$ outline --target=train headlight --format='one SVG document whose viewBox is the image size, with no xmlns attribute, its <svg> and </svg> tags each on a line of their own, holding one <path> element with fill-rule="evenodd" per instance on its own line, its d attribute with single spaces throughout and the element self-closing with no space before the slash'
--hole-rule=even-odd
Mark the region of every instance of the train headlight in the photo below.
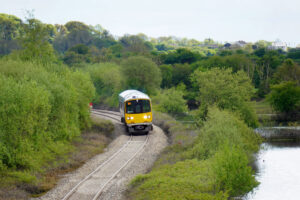
<svg viewBox="0 0 300 200">
<path fill-rule="evenodd" d="M 130 120 L 130 117 L 127 117 L 127 120 Z"/>
<path fill-rule="evenodd" d="M 152 117 L 149 115 L 146 117 L 149 119 Z"/>
<path fill-rule="evenodd" d="M 135 117 L 130 117 L 131 120 L 135 119 L 133 118 Z"/>
<path fill-rule="evenodd" d="M 144 119 L 147 119 L 147 115 L 146 116 L 145 114 Z"/>
</svg>

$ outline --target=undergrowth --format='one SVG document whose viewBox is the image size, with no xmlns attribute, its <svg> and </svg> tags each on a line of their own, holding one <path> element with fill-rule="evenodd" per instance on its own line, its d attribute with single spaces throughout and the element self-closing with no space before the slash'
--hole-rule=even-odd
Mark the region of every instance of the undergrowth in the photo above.
<svg viewBox="0 0 300 200">
<path fill-rule="evenodd" d="M 156 113 L 154 122 L 163 128 L 168 135 L 170 144 L 164 151 L 153 167 L 151 172 L 147 174 L 138 176 L 132 180 L 127 197 L 129 199 L 141 199 L 145 200 L 156 199 L 190 199 L 217 200 L 242 195 L 250 190 L 258 184 L 253 175 L 253 172 L 249 165 L 253 153 L 258 150 L 261 139 L 237 115 L 229 111 L 221 110 L 215 107 L 211 107 L 208 111 L 207 120 L 203 122 L 203 126 L 199 130 L 194 126 L 181 124 L 165 114 Z"/>
</svg>

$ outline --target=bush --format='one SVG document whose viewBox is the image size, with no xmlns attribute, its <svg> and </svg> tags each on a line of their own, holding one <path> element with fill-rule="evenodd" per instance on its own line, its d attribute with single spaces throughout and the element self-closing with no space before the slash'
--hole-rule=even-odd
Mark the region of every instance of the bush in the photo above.
<svg viewBox="0 0 300 200">
<path fill-rule="evenodd" d="M 254 88 L 251 84 L 251 80 L 247 77 L 246 73 L 242 71 L 238 71 L 237 73 L 232 73 L 232 69 L 224 69 L 212 68 L 211 70 L 202 72 L 204 71 L 197 70 L 192 76 L 192 80 L 194 84 L 195 88 L 197 88 L 198 92 L 196 95 L 197 99 L 200 104 L 213 105 L 217 105 L 221 109 L 227 109 L 239 112 L 245 121 L 249 126 L 256 127 L 258 124 L 257 118 L 254 113 L 253 108 L 249 105 L 250 99 L 254 93 Z"/>
<path fill-rule="evenodd" d="M 205 159 L 212 157 L 219 149 L 226 142 L 232 146 L 236 145 L 244 151 L 250 155 L 253 152 L 258 150 L 260 141 L 260 137 L 256 135 L 253 130 L 249 128 L 246 124 L 233 114 L 229 112 L 224 110 L 222 111 L 215 107 L 208 109 L 208 116 L 207 120 L 199 133 L 198 137 L 193 147 L 189 152 L 192 158 Z"/>
<path fill-rule="evenodd" d="M 162 126 L 169 135 L 171 145 L 167 147 L 155 164 L 151 172 L 145 175 L 140 175 L 131 181 L 131 188 L 128 194 L 128 199 L 212 199 L 217 200 L 243 194 L 249 191 L 257 185 L 251 169 L 248 165 L 250 156 L 259 148 L 260 139 L 245 123 L 232 113 L 214 107 L 208 109 L 207 121 L 203 121 L 204 127 L 199 131 L 189 129 L 171 118 L 162 114 L 155 113 L 155 122 Z"/>
<path fill-rule="evenodd" d="M 258 183 L 253 175 L 252 169 L 248 165 L 248 159 L 246 154 L 240 148 L 235 146 L 231 147 L 225 144 L 215 155 L 213 158 L 212 168 L 216 179 L 216 183 L 218 190 L 224 191 L 228 191 L 230 196 L 235 196 L 242 195 L 252 190 L 252 188 L 258 185 Z"/>
<path fill-rule="evenodd" d="M 209 169 L 211 169 L 211 163 L 206 161 L 202 162 L 195 160 L 187 160 L 182 162 L 178 162 L 173 165 L 166 165 L 162 166 L 149 174 L 145 175 L 140 175 L 131 181 L 131 185 L 136 188 L 130 194 L 129 199 L 143 200 L 146 199 L 162 199 L 164 200 L 181 199 L 214 200 L 223 200 L 228 199 L 228 195 L 224 192 L 220 191 L 221 192 L 215 191 L 214 176 L 213 171 Z"/>
<path fill-rule="evenodd" d="M 102 64 L 87 65 L 84 69 L 84 71 L 87 71 L 90 75 L 96 89 L 96 95 L 93 101 L 94 103 L 98 103 L 105 104 L 110 106 L 115 107 L 118 105 L 118 95 L 122 90 L 124 87 L 124 81 L 122 77 L 121 71 L 119 66 L 115 64 L 111 63 L 100 63 Z"/>
<path fill-rule="evenodd" d="M 132 56 L 134 57 L 130 57 L 122 63 L 122 73 L 127 82 L 126 86 L 128 87 L 125 89 L 136 89 L 147 93 L 148 94 L 153 94 L 160 86 L 162 78 L 161 79 L 161 74 L 160 70 L 156 64 L 151 60 L 145 57 L 139 56 Z"/>
<path fill-rule="evenodd" d="M 268 95 L 267 99 L 275 111 L 287 113 L 294 111 L 295 112 L 300 111 L 300 86 L 299 86 L 294 82 L 288 81 L 290 82 L 283 82 L 283 83 L 271 86 L 272 92 Z"/>
<path fill-rule="evenodd" d="M 158 104 L 154 106 L 158 108 L 156 109 L 161 112 L 172 114 L 175 114 L 187 112 L 188 110 L 186 103 L 186 102 L 183 98 L 184 93 L 181 91 L 174 88 L 170 88 L 170 89 L 161 90 L 163 91 L 158 95 L 153 98 L 153 104 Z"/>
<path fill-rule="evenodd" d="M 80 135 L 80 130 L 86 128 L 90 125 L 89 112 L 89 104 L 94 93 L 94 89 L 88 75 L 81 72 L 72 72 L 67 67 L 60 65 L 43 65 L 27 62 L 4 60 L 0 60 L 0 144 L 0 168 L 4 168 L 40 171 L 44 165 L 58 156 L 70 151 L 71 147 L 69 141 Z"/>
</svg>

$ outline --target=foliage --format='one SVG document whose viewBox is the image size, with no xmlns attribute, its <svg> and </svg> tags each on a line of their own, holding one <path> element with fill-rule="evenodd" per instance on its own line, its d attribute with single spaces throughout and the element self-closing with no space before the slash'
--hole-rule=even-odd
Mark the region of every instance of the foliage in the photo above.
<svg viewBox="0 0 300 200">
<path fill-rule="evenodd" d="M 19 53 L 20 54 L 20 58 L 25 61 L 30 61 L 35 60 L 41 63 L 50 63 L 56 61 L 56 57 L 52 45 L 50 45 L 49 40 L 49 26 L 46 25 L 35 19 L 28 19 L 26 24 L 24 26 L 24 34 L 20 37 L 22 48 Z"/>
<path fill-rule="evenodd" d="M 295 83 L 297 82 L 293 82 L 289 81 L 287 82 L 283 82 L 279 84 L 271 86 L 271 92 L 268 96 L 268 98 L 267 98 L 271 105 L 276 111 L 281 112 L 289 113 L 290 112 L 299 112 L 300 108 L 300 86 Z"/>
<path fill-rule="evenodd" d="M 227 111 L 221 111 L 214 107 L 209 109 L 208 114 L 207 121 L 205 121 L 203 126 L 194 146 L 190 152 L 193 158 L 206 159 L 211 157 L 225 144 L 232 146 L 238 146 L 249 155 L 250 153 L 258 150 L 258 144 L 260 140 L 248 126 L 242 121 L 232 113 Z"/>
<path fill-rule="evenodd" d="M 171 89 L 166 89 L 153 98 L 153 104 L 157 104 L 157 110 L 161 112 L 172 114 L 175 114 L 187 112 L 188 109 L 187 108 L 186 102 L 183 98 L 184 93 L 181 91 L 174 88 L 169 88 Z"/>
<path fill-rule="evenodd" d="M 150 173 L 151 174 L 137 176 L 131 183 L 131 185 L 137 188 L 130 195 L 130 199 L 162 199 L 166 200 L 179 199 L 188 199 L 211 200 L 224 200 L 228 198 L 227 194 L 223 192 L 219 192 L 214 189 L 215 185 L 213 181 L 214 177 L 212 170 L 210 170 L 212 166 L 210 162 L 200 162 L 196 160 L 187 160 L 182 162 L 178 162 L 173 165 L 165 165 Z"/>
<path fill-rule="evenodd" d="M 80 72 L 72 72 L 64 66 L 58 65 L 40 65 L 28 62 L 5 60 L 0 60 L 0 88 L 1 92 L 0 99 L 0 157 L 2 165 L 11 169 L 41 171 L 43 165 L 52 160 L 57 156 L 72 150 L 68 142 L 80 134 L 80 129 L 87 128 L 90 124 L 88 105 L 94 94 L 94 89 L 88 76 Z"/>
<path fill-rule="evenodd" d="M 258 185 L 256 181 L 253 176 L 252 168 L 248 165 L 249 162 L 247 156 L 243 151 L 243 150 L 237 147 L 231 147 L 226 145 L 218 151 L 215 155 L 213 159 L 214 161 L 212 166 L 216 179 L 216 183 L 218 190 L 224 191 L 228 191 L 231 196 L 236 196 L 244 194 L 250 191 L 254 187 Z"/>
<path fill-rule="evenodd" d="M 155 63 L 149 59 L 145 57 L 139 56 L 135 56 L 133 57 L 129 57 L 127 60 L 123 61 L 121 66 L 122 72 L 123 75 L 126 80 L 127 84 L 126 83 L 127 88 L 136 89 L 147 93 L 148 94 L 153 94 L 160 87 L 161 81 L 161 73 L 159 69 Z"/>
<path fill-rule="evenodd" d="M 118 95 L 122 90 L 124 87 L 124 80 L 121 73 L 120 66 L 117 65 L 112 63 L 102 63 L 104 64 L 99 64 L 87 65 L 83 70 L 88 72 L 90 75 L 93 82 L 94 86 L 96 89 L 96 95 L 93 101 L 95 103 L 100 103 L 105 104 L 111 106 L 117 106 L 118 104 Z"/>
<path fill-rule="evenodd" d="M 140 175 L 131 181 L 131 188 L 128 195 L 128 199 L 227 199 L 247 192 L 257 185 L 251 169 L 248 165 L 250 156 L 259 148 L 260 139 L 246 124 L 233 114 L 227 111 L 222 111 L 214 107 L 209 109 L 208 121 L 204 121 L 204 127 L 200 130 L 189 129 L 181 124 L 173 121 L 167 117 L 163 117 L 169 123 L 159 123 L 171 137 L 171 144 L 162 154 L 155 164 L 151 172 L 145 175 Z M 157 117 L 161 120 L 162 116 L 155 113 Z M 193 136 L 196 130 L 197 135 Z"/>
<path fill-rule="evenodd" d="M 299 86 L 300 84 L 300 66 L 294 62 L 290 59 L 288 59 L 284 61 L 284 63 L 280 66 L 279 66 L 274 76 L 275 81 L 274 82 L 278 83 L 284 81 L 295 81 Z"/>
<path fill-rule="evenodd" d="M 172 85 L 172 79 L 173 69 L 171 65 L 160 65 L 159 67 L 161 71 L 162 79 L 161 87 L 164 88 L 170 88 Z"/>
<path fill-rule="evenodd" d="M 249 102 L 251 97 L 254 93 L 254 89 L 251 84 L 250 80 L 247 76 L 243 71 L 239 71 L 233 74 L 231 69 L 222 69 L 214 68 L 210 70 L 203 72 L 199 70 L 195 71 L 192 77 L 192 81 L 197 89 L 198 91 L 196 95 L 197 100 L 202 104 L 211 105 L 216 104 L 219 108 L 224 109 L 228 109 L 239 112 L 247 124 L 251 126 L 257 126 L 257 120 L 255 115 L 250 106 L 247 102 Z"/>
</svg>

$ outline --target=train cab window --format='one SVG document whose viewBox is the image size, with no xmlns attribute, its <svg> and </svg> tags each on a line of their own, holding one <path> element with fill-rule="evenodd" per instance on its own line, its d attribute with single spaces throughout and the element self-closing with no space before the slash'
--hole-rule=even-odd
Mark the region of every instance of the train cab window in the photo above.
<svg viewBox="0 0 300 200">
<path fill-rule="evenodd" d="M 138 113 L 142 113 L 151 112 L 151 109 L 149 100 L 134 100 L 130 101 L 127 101 L 126 104 L 126 113 L 131 114 Z"/>
<path fill-rule="evenodd" d="M 144 100 L 143 105 L 143 112 L 151 112 L 150 103 L 148 100 Z"/>
</svg>

